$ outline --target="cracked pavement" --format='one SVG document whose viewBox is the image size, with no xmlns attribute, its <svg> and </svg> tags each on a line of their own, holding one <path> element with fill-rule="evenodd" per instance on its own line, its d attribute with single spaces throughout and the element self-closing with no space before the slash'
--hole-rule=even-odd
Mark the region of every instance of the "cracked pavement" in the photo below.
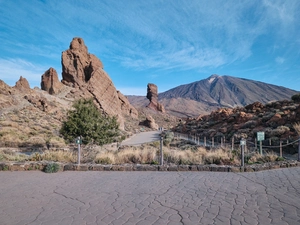
<svg viewBox="0 0 300 225">
<path fill-rule="evenodd" d="M 62 172 L 54 174 L 48 174 L 38 171 L 0 172 L 0 225 L 7 225 L 91 225 L 95 224 L 128 225 L 134 225 L 161 224 L 165 225 L 188 224 L 212 224 L 233 225 L 237 224 L 262 225 L 268 224 L 277 225 L 293 225 L 300 224 L 300 168 L 288 168 L 252 173 L 193 172 L 97 172 L 93 171 L 81 172 Z"/>
</svg>

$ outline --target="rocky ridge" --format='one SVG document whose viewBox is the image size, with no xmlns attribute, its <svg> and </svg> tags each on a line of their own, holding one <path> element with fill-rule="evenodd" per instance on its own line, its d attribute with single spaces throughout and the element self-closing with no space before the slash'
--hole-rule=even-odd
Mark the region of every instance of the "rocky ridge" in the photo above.
<svg viewBox="0 0 300 225">
<path fill-rule="evenodd" d="M 230 141 L 233 136 L 238 140 L 244 138 L 253 141 L 256 136 L 257 132 L 265 131 L 265 138 L 275 141 L 284 140 L 294 140 L 298 139 L 298 136 L 292 125 L 300 122 L 300 103 L 290 100 L 284 100 L 282 101 L 276 101 L 265 104 L 265 105 L 259 102 L 255 102 L 244 107 L 228 108 L 220 108 L 212 112 L 208 115 L 201 115 L 193 119 L 188 119 L 177 126 L 173 130 L 177 132 L 195 135 L 202 138 L 225 137 L 227 141 Z"/>
<path fill-rule="evenodd" d="M 140 121 L 145 121 L 147 117 L 152 116 L 160 126 L 168 127 L 171 124 L 175 125 L 177 120 L 156 111 L 144 109 L 140 110 L 141 114 L 130 104 L 127 98 L 121 92 L 117 91 L 108 75 L 103 69 L 103 63 L 96 57 L 88 52 L 83 40 L 80 38 L 74 38 L 70 44 L 70 48 L 62 53 L 63 78 L 61 83 L 54 68 L 49 68 L 41 77 L 41 89 L 37 88 L 31 89 L 26 78 L 21 77 L 12 88 L 0 79 L 0 147 L 25 147 L 31 149 L 54 149 L 68 147 L 63 139 L 59 136 L 59 132 L 62 122 L 66 117 L 68 109 L 70 110 L 74 101 L 81 98 L 93 98 L 96 105 L 104 114 L 111 116 L 117 116 L 120 123 L 120 128 L 129 133 L 139 132 L 142 127 L 144 130 L 157 128 L 149 128 L 144 125 L 140 125 Z"/>
</svg>

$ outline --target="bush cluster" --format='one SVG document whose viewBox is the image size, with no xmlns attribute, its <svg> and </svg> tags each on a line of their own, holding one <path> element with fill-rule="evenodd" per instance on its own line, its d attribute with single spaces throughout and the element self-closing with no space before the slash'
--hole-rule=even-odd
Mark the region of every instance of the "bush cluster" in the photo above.
<svg viewBox="0 0 300 225">
<path fill-rule="evenodd" d="M 75 138 L 81 136 L 83 144 L 94 143 L 100 145 L 102 145 L 113 142 L 119 134 L 117 119 L 116 117 L 112 117 L 106 116 L 100 113 L 100 112 L 94 104 L 92 99 L 87 100 L 85 99 L 81 99 L 76 101 L 73 106 L 74 110 L 70 110 L 66 121 L 64 121 L 60 132 L 63 136 L 68 142 L 74 142 Z"/>
</svg>

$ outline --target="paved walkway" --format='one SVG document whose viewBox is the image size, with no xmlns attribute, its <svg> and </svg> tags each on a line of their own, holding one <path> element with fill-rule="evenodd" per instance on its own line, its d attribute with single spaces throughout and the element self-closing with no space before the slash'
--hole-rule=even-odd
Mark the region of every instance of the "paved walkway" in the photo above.
<svg viewBox="0 0 300 225">
<path fill-rule="evenodd" d="M 172 225 L 183 224 L 212 224 L 233 225 L 237 224 L 262 225 L 272 224 L 277 225 L 295 225 L 300 224 L 300 168 L 289 168 L 253 173 L 186 172 L 62 172 L 54 174 L 48 174 L 36 171 L 16 172 L 0 172 L 0 225 L 72 225 L 113 224 L 117 225 L 130 224 L 139 224 L 143 225 L 152 224 Z"/>
<path fill-rule="evenodd" d="M 158 135 L 162 132 L 160 131 L 151 131 L 147 132 L 142 132 L 134 135 L 128 139 L 124 140 L 121 144 L 122 145 L 140 145 L 142 144 L 160 140 L 160 136 Z"/>
</svg>

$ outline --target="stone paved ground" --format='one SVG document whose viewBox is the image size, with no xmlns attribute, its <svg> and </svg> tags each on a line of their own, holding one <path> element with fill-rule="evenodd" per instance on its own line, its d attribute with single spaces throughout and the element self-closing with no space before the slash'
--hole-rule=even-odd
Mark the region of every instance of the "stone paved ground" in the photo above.
<svg viewBox="0 0 300 225">
<path fill-rule="evenodd" d="M 186 172 L 62 172 L 54 174 L 48 174 L 36 171 L 24 172 L 0 172 L 0 225 L 7 225 L 66 225 L 112 224 L 117 225 L 128 224 L 161 224 L 165 225 L 180 224 L 226 224 L 245 224 L 254 225 L 259 224 L 288 225 L 295 225 L 300 224 L 300 168 L 289 168 L 253 173 Z"/>
</svg>

